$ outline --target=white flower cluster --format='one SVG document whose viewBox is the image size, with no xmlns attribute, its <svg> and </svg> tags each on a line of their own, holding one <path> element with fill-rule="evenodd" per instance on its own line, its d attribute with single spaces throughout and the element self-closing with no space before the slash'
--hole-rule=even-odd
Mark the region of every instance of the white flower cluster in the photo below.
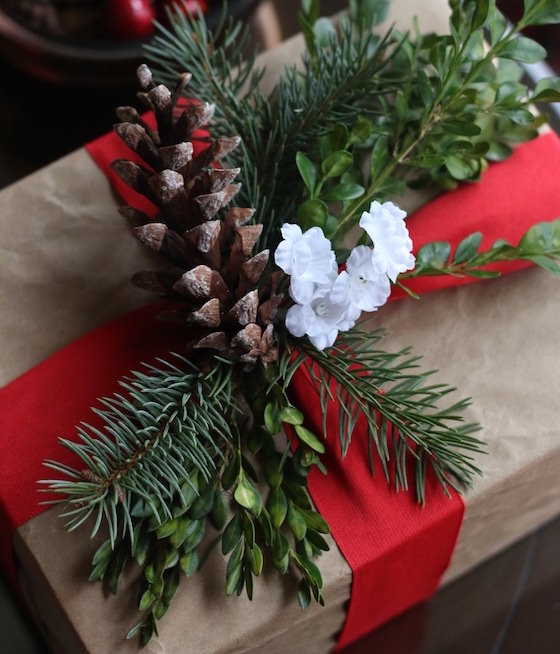
<svg viewBox="0 0 560 654">
<path fill-rule="evenodd" d="M 290 278 L 290 294 L 295 304 L 290 307 L 286 316 L 286 327 L 291 334 L 297 337 L 307 335 L 314 346 L 320 350 L 333 345 L 339 332 L 350 329 L 363 311 L 373 311 L 384 304 L 390 295 L 390 280 L 395 282 L 398 274 L 414 267 L 414 257 L 411 252 L 412 244 L 404 220 L 406 213 L 390 202 L 382 204 L 376 201 L 371 204 L 369 212 L 363 212 L 359 225 L 367 232 L 373 243 L 373 248 L 365 245 L 355 247 L 348 257 L 345 270 L 339 272 L 330 242 L 319 227 L 312 227 L 304 233 L 298 225 L 285 223 L 281 230 L 283 238 L 275 253 L 275 262 Z"/>
</svg>

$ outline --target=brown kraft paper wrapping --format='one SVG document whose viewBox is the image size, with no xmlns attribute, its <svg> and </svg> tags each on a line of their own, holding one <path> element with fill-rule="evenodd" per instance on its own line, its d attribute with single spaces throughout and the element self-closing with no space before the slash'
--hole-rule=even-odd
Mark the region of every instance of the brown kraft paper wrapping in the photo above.
<svg viewBox="0 0 560 654">
<path fill-rule="evenodd" d="M 558 280 L 539 270 L 529 270 L 501 279 L 429 295 L 417 302 L 407 300 L 386 306 L 374 320 L 391 331 L 385 347 L 396 350 L 411 344 L 424 358 L 426 368 L 440 368 L 439 378 L 458 386 L 461 396 L 473 396 L 474 403 L 466 418 L 483 423 L 482 437 L 488 442 L 488 456 L 478 457 L 484 475 L 466 495 L 467 510 L 456 553 L 443 581 L 456 578 L 560 512 L 560 440 L 556 417 L 560 372 L 557 360 L 557 328 L 560 318 L 560 289 Z M 124 220 L 116 213 L 116 201 L 103 175 L 83 148 L 0 193 L 0 226 L 3 254 L 0 265 L 0 385 L 8 382 L 77 337 L 119 315 L 152 299 L 129 284 L 130 274 L 149 263 L 150 257 L 129 233 Z M 245 598 L 226 598 L 223 591 L 224 565 L 219 554 L 212 555 L 203 572 L 184 582 L 160 627 L 160 637 L 145 647 L 145 652 L 214 654 L 301 651 L 311 654 L 325 654 L 334 644 L 337 631 L 342 626 L 351 586 L 351 572 L 334 543 L 321 562 L 324 574 L 326 607 L 313 606 L 303 613 L 294 600 L 293 589 L 273 574 L 258 581 L 253 604 Z M 70 654 L 118 654 L 137 651 L 137 642 L 125 641 L 123 636 L 138 619 L 134 571 L 130 571 L 117 597 L 107 596 L 100 584 L 86 584 L 95 543 L 90 542 L 87 529 L 68 535 L 53 509 L 21 526 L 14 537 L 22 587 L 55 652 Z M 448 9 L 444 0 L 430 2 L 395 0 L 391 19 L 402 29 L 410 25 L 412 15 L 417 14 L 424 29 L 446 30 Z M 297 38 L 262 56 L 271 80 L 302 47 Z M 404 204 L 410 210 L 418 200 L 411 196 Z"/>
</svg>

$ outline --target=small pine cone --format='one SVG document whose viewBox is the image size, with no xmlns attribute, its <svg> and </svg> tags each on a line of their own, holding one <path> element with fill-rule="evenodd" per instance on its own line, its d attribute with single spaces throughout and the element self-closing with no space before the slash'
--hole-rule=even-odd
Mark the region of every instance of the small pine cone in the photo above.
<svg viewBox="0 0 560 654">
<path fill-rule="evenodd" d="M 134 283 L 175 303 L 175 309 L 163 317 L 188 325 L 197 335 L 194 348 L 216 350 L 227 357 L 250 364 L 260 361 L 266 364 L 277 360 L 278 350 L 273 326 L 276 312 L 284 296 L 276 292 L 277 280 L 269 272 L 269 250 L 253 253 L 262 232 L 262 224 L 251 224 L 254 209 L 237 207 L 222 211 L 241 187 L 233 182 L 241 169 L 217 168 L 215 164 L 239 145 L 239 137 L 216 139 L 195 156 L 191 140 L 193 132 L 207 123 L 213 115 L 213 105 L 178 105 L 178 101 L 191 76 L 183 73 L 173 93 L 163 85 L 155 85 L 148 67 L 143 65 L 138 68 L 138 78 L 143 91 L 137 96 L 155 115 L 157 129 L 152 129 L 132 107 L 119 107 L 116 114 L 121 122 L 114 129 L 129 148 L 145 162 L 146 166 L 122 159 L 113 162 L 112 167 L 127 184 L 150 200 L 159 210 L 153 219 L 132 207 L 122 207 L 120 212 L 135 224 L 133 232 L 142 243 L 166 257 L 170 265 L 164 270 L 139 272 L 133 278 Z"/>
</svg>

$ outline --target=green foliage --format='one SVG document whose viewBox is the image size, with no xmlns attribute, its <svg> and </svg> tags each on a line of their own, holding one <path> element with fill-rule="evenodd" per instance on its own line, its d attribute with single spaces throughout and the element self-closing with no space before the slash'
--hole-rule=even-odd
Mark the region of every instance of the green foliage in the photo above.
<svg viewBox="0 0 560 654">
<path fill-rule="evenodd" d="M 197 493 L 196 479 L 210 480 L 233 439 L 230 418 L 237 408 L 232 392 L 231 366 L 216 366 L 209 374 L 204 374 L 191 363 L 179 357 L 177 362 L 183 369 L 169 363 L 160 368 L 148 366 L 146 372 L 137 372 L 120 384 L 124 393 L 100 400 L 103 409 L 93 410 L 103 423 L 103 429 L 84 424 L 78 428 L 79 442 L 61 439 L 61 443 L 75 454 L 86 466 L 85 470 L 78 470 L 53 461 L 47 461 L 46 465 L 65 476 L 66 480 L 47 480 L 50 490 L 65 496 L 57 502 L 65 503 L 64 517 L 68 518 L 68 529 L 75 529 L 92 516 L 94 520 L 92 536 L 96 534 L 103 521 L 108 525 L 111 542 L 115 543 L 124 529 L 133 532 L 133 513 L 135 500 L 140 497 L 147 503 L 156 528 L 173 518 L 171 500 L 176 496 L 185 507 L 193 492 Z"/>
<path fill-rule="evenodd" d="M 78 442 L 61 441 L 83 461 L 84 471 L 51 461 L 47 464 L 65 478 L 46 482 L 62 499 L 70 530 L 92 518 L 94 535 L 104 527 L 107 537 L 94 554 L 90 579 L 103 581 L 114 594 L 127 564 L 133 560 L 143 569 L 137 602 L 143 616 L 127 635 L 144 645 L 155 635 L 183 576 L 189 577 L 205 563 L 214 544 L 226 559 L 225 593 L 253 597 L 255 579 L 269 562 L 281 574 L 294 574 L 298 581 L 297 599 L 304 610 L 312 600 L 323 603 L 321 574 L 313 559 L 328 549 L 329 526 L 313 507 L 306 484 L 313 465 L 326 472 L 321 460 L 327 421 L 335 412 L 342 455 L 349 449 L 359 418 L 367 424 L 370 465 L 378 464 L 397 489 L 413 488 L 422 503 L 427 469 L 431 468 L 445 489 L 470 483 L 477 470 L 473 457 L 483 446 L 473 434 L 479 427 L 463 420 L 467 399 L 440 406 L 455 389 L 435 382 L 408 350 L 391 354 L 379 349 L 380 333 L 354 330 L 341 335 L 334 348 L 320 353 L 305 340 L 294 342 L 280 331 L 281 357 L 276 365 L 248 370 L 216 358 L 199 369 L 183 359 L 136 373 L 122 384 L 123 393 L 101 401 L 103 409 L 95 410 L 104 427 L 80 426 Z M 296 217 L 303 228 L 320 225 L 338 248 L 339 260 L 345 261 L 341 244 L 370 202 L 428 183 L 451 189 L 460 181 L 477 180 L 489 161 L 508 157 L 513 144 L 533 137 L 542 119 L 530 112 L 529 103 L 560 101 L 559 79 L 543 80 L 531 94 L 522 81 L 519 63 L 540 61 L 545 51 L 521 32 L 526 26 L 560 21 L 558 0 L 525 0 L 525 15 L 511 30 L 492 0 L 450 0 L 452 12 L 449 35 L 388 33 L 380 37 L 370 30 L 386 17 L 388 0 L 350 0 L 350 14 L 337 25 L 320 16 L 319 0 L 304 0 L 299 16 L 307 47 L 301 66 L 286 69 L 268 98 L 258 88 L 263 72 L 257 68 L 247 28 L 224 17 L 216 32 L 178 10 L 146 51 L 160 80 L 171 85 L 185 69 L 194 74 L 187 90 L 196 99 L 216 104 L 212 136 L 240 135 L 243 144 L 229 156 L 230 164 L 243 168 L 239 205 L 256 207 L 255 219 L 263 221 L 262 247 L 275 248 L 281 224 Z M 559 220 L 532 227 L 516 246 L 501 242 L 481 252 L 482 234 L 470 234 L 452 253 L 450 244 L 436 241 L 419 250 L 416 269 L 408 277 L 430 274 L 494 275 L 486 266 L 494 262 L 522 258 L 560 274 L 560 224 Z M 287 396 L 293 374 L 306 360 L 321 400 L 323 423 L 316 434 Z M 490 35 L 487 51 L 482 44 L 485 31 Z M 281 431 L 286 430 L 294 439 L 288 443 Z"/>
<path fill-rule="evenodd" d="M 398 36 L 398 46 L 391 49 L 385 66 L 377 74 L 378 90 L 368 112 L 358 116 L 350 123 L 339 122 L 331 139 L 337 142 L 343 129 L 349 137 L 342 146 L 348 161 L 345 178 L 341 176 L 335 189 L 327 187 L 324 179 L 305 187 L 314 205 L 307 200 L 298 208 L 298 215 L 305 219 L 305 224 L 316 224 L 326 228 L 328 234 L 339 245 L 373 199 L 382 200 L 405 189 L 404 182 L 415 188 L 435 183 L 451 189 L 460 181 L 477 180 L 489 161 L 499 160 L 511 155 L 511 145 L 535 136 L 536 130 L 544 119 L 530 112 L 530 103 L 534 101 L 550 102 L 558 99 L 558 79 L 545 80 L 533 93 L 520 81 L 521 71 L 518 63 L 538 62 L 547 54 L 539 44 L 518 33 L 536 17 L 553 19 L 554 8 L 543 2 L 531 6 L 523 19 L 512 30 L 506 31 L 507 23 L 493 2 L 455 2 L 450 23 L 451 35 L 421 34 L 417 29 L 413 35 Z M 313 169 L 325 171 L 329 156 L 322 148 L 318 159 L 307 156 L 306 173 Z M 485 53 L 482 46 L 485 28 L 490 31 L 490 45 Z M 309 211 L 322 202 L 322 213 Z"/>
<path fill-rule="evenodd" d="M 294 67 L 286 69 L 270 97 L 263 97 L 257 86 L 263 71 L 256 71 L 252 57 L 245 63 L 239 63 L 242 28 L 238 25 L 222 23 L 218 33 L 210 34 L 203 21 L 191 21 L 183 16 L 177 16 L 168 31 L 160 27 L 160 34 L 145 51 L 153 63 L 154 74 L 162 81 L 173 86 L 179 71 L 190 70 L 194 78 L 186 89 L 193 97 L 216 104 L 216 112 L 212 130 L 214 136 L 237 134 L 242 138 L 242 148 L 232 154 L 231 163 L 242 168 L 243 182 L 239 203 L 256 207 L 256 215 L 268 217 L 261 239 L 272 245 L 278 237 L 278 226 L 295 215 L 297 206 L 302 198 L 302 190 L 294 190 L 293 180 L 297 178 L 296 156 L 297 150 L 312 151 L 318 138 L 338 123 L 349 124 L 354 122 L 356 113 L 375 103 L 375 95 L 380 92 L 377 74 L 386 64 L 388 50 L 392 42 L 390 33 L 383 39 L 361 28 L 356 34 L 353 24 L 346 22 L 333 33 L 328 45 L 303 56 L 303 72 Z M 312 2 L 307 5 L 308 15 L 315 14 L 319 6 Z M 238 63 L 240 72 L 232 70 Z M 218 42 L 222 43 L 221 47 L 211 47 Z M 242 79 L 246 85 L 237 82 Z"/>
<path fill-rule="evenodd" d="M 518 245 L 514 246 L 504 241 L 498 241 L 488 250 L 482 252 L 478 251 L 482 241 L 482 235 L 479 231 L 472 234 L 459 243 L 452 257 L 450 244 L 446 242 L 432 242 L 420 249 L 417 256 L 415 269 L 411 272 L 402 275 L 401 279 L 430 275 L 464 275 L 476 277 L 492 277 L 499 276 L 499 272 L 485 268 L 490 264 L 503 261 L 528 260 L 555 274 L 560 274 L 560 219 L 550 222 L 540 223 L 532 226 L 520 240 Z"/>
<path fill-rule="evenodd" d="M 431 381 L 432 372 L 419 371 L 420 357 L 411 356 L 409 349 L 392 354 L 378 348 L 382 335 L 380 331 L 364 331 L 355 329 L 340 334 L 335 345 L 329 351 L 319 351 L 304 342 L 298 342 L 299 355 L 290 363 L 297 368 L 307 356 L 311 362 L 309 371 L 321 401 L 324 436 L 330 414 L 338 421 L 341 453 L 346 454 L 359 419 L 366 420 L 369 443 L 370 463 L 373 472 L 375 451 L 387 481 L 391 480 L 389 462 L 394 460 L 395 468 L 393 481 L 397 489 L 409 489 L 410 468 L 414 475 L 414 487 L 419 501 L 423 503 L 427 467 L 431 467 L 445 490 L 447 485 L 457 488 L 463 484 L 471 485 L 473 475 L 480 472 L 474 463 L 473 454 L 482 451 L 482 442 L 472 435 L 480 426 L 465 422 L 462 414 L 470 400 L 459 400 L 444 408 L 440 407 L 442 400 L 456 389 L 449 386 Z"/>
<path fill-rule="evenodd" d="M 547 0 L 527 4 L 525 16 L 510 30 L 494 2 L 471 0 L 451 3 L 450 35 L 421 34 L 417 29 L 412 34 L 376 36 L 370 29 L 384 18 L 388 3 L 384 0 L 352 0 L 349 17 L 336 26 L 321 17 L 317 0 L 304 2 L 299 16 L 307 47 L 301 69 L 287 68 L 269 98 L 260 93 L 258 85 L 262 72 L 255 69 L 253 55 L 244 63 L 241 54 L 246 43 L 241 26 L 223 23 L 217 36 L 210 34 L 202 21 L 191 22 L 181 14 L 173 20 L 170 30 L 162 30 L 147 52 L 163 82 L 173 82 L 185 68 L 195 74 L 188 91 L 196 97 L 216 104 L 216 119 L 212 127 L 214 136 L 239 134 L 244 144 L 232 163 L 242 167 L 244 177 L 241 201 L 256 207 L 256 215 L 267 216 L 262 238 L 269 247 L 277 243 L 279 226 L 296 215 L 303 227 L 319 225 L 340 243 L 369 203 L 403 191 L 406 183 L 415 187 L 434 183 L 450 189 L 460 181 L 478 179 L 488 163 L 510 155 L 512 144 L 534 137 L 542 118 L 533 116 L 528 107 L 533 100 L 552 102 L 558 98 L 557 80 L 540 87 L 533 95 L 521 81 L 519 63 L 539 61 L 546 54 L 540 45 L 519 33 L 527 25 L 557 21 L 558 7 Z M 490 47 L 483 51 L 484 30 L 490 32 Z M 304 183 L 294 187 L 299 172 Z"/>
<path fill-rule="evenodd" d="M 176 365 L 162 362 L 160 367 L 149 366 L 148 373 L 136 373 L 121 384 L 126 394 L 103 399 L 104 410 L 96 412 L 104 423 L 104 430 L 88 427 L 80 428 L 81 443 L 64 440 L 63 444 L 80 457 L 87 467 L 82 472 L 52 461 L 46 463 L 68 479 L 47 481 L 51 490 L 63 494 L 71 530 L 94 516 L 93 536 L 105 525 L 110 537 L 99 546 L 93 557 L 90 581 L 103 581 L 111 593 L 116 593 L 126 565 L 133 561 L 143 569 L 137 602 L 143 617 L 129 632 L 127 638 L 139 637 L 142 646 L 157 634 L 157 623 L 167 611 L 183 575 L 190 577 L 209 555 L 208 534 L 213 531 L 227 561 L 225 591 L 228 595 L 245 593 L 252 599 L 255 578 L 261 575 L 266 559 L 283 574 L 296 574 L 311 596 L 322 603 L 322 579 L 311 559 L 329 548 L 321 534 L 330 531 L 321 517 L 313 508 L 306 488 L 309 469 L 318 462 L 316 451 L 324 451 L 324 444 L 302 426 L 304 414 L 289 403 L 279 384 L 265 381 L 262 369 L 248 373 L 242 384 L 234 381 L 232 364 L 216 360 L 203 372 L 179 357 Z M 284 425 L 294 426 L 301 441 L 294 450 L 277 435 Z M 238 410 L 238 400 L 244 388 L 251 399 L 252 416 Z M 246 457 L 254 442 L 252 454 L 256 467 Z"/>
</svg>

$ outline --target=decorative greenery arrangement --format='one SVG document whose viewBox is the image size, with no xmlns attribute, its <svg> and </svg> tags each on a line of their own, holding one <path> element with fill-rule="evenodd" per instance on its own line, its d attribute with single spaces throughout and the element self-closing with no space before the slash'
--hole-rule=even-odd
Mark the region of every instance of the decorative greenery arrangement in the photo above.
<svg viewBox="0 0 560 654">
<path fill-rule="evenodd" d="M 415 495 L 423 503 L 426 472 L 431 467 L 445 490 L 470 484 L 477 471 L 471 455 L 483 447 L 461 415 L 469 400 L 445 405 L 451 387 L 434 383 L 408 352 L 390 353 L 380 349 L 381 332 L 365 332 L 355 326 L 361 312 L 375 310 L 386 301 L 393 283 L 406 288 L 406 279 L 421 275 L 495 276 L 487 264 L 524 257 L 555 273 L 560 273 L 560 221 L 535 225 L 516 246 L 501 242 L 480 253 L 481 233 L 472 234 L 452 253 L 448 242 L 432 242 L 413 256 L 403 212 L 389 200 L 409 188 L 436 184 L 444 190 L 478 178 L 489 162 L 508 157 L 514 144 L 534 137 L 543 118 L 530 110 L 532 102 L 560 101 L 559 80 L 547 80 L 531 92 L 521 81 L 520 62 L 535 62 L 546 56 L 541 46 L 519 33 L 526 26 L 560 21 L 560 1 L 526 0 L 524 17 L 512 28 L 491 0 L 451 0 L 450 35 L 390 32 L 380 37 L 372 29 L 386 17 L 387 0 L 350 0 L 349 14 L 336 25 L 319 14 L 319 1 L 305 0 L 299 16 L 307 47 L 301 68 L 287 68 L 268 97 L 258 89 L 263 72 L 256 67 L 246 27 L 224 20 L 216 33 L 179 10 L 147 49 L 158 85 L 146 65 L 139 68 L 140 100 L 155 114 L 157 129 L 150 128 L 133 108 L 119 108 L 117 132 L 147 165 L 120 160 L 113 165 L 121 177 L 158 207 L 155 219 L 127 206 L 122 212 L 136 223 L 135 236 L 168 259 L 170 268 L 137 273 L 134 282 L 170 300 L 168 318 L 190 327 L 188 351 L 122 381 L 123 394 L 102 400 L 103 429 L 81 426 L 78 441 L 63 441 L 87 466 L 79 471 L 52 461 L 47 464 L 66 478 L 45 483 L 63 496 L 70 530 L 93 519 L 93 534 L 106 527 L 109 537 L 95 553 L 90 580 L 103 580 L 115 594 L 123 568 L 133 558 L 144 571 L 139 597 L 142 619 L 127 635 L 147 644 L 169 606 L 183 573 L 188 577 L 201 566 L 206 551 L 201 544 L 210 524 L 227 562 L 225 593 L 253 595 L 253 582 L 267 560 L 281 573 L 299 577 L 298 603 L 323 602 L 321 574 L 314 560 L 327 546 L 328 525 L 311 504 L 306 481 L 312 466 L 323 468 L 324 436 L 307 430 L 301 408 L 290 402 L 290 382 L 300 367 L 306 365 L 316 386 L 326 425 L 331 398 L 340 406 L 338 425 L 341 453 L 347 453 L 359 415 L 367 420 L 371 462 L 377 457 L 389 482 L 408 490 L 407 464 L 413 462 Z M 212 136 L 206 149 L 194 154 L 191 134 L 209 123 Z M 279 434 L 285 426 L 294 437 L 288 442 Z M 396 462 L 395 476 L 389 475 L 389 461 Z M 224 209 L 235 195 L 237 207 Z M 197 101 L 185 106 L 182 95 Z"/>
</svg>

